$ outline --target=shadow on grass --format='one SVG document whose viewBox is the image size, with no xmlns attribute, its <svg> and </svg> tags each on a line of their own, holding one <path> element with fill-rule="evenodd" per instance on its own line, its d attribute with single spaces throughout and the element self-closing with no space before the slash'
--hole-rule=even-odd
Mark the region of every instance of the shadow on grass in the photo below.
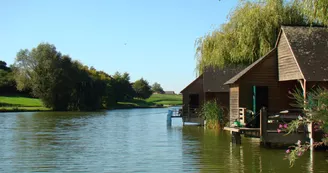
<svg viewBox="0 0 328 173">
<path fill-rule="evenodd" d="M 0 107 L 21 107 L 24 105 L 18 104 L 11 104 L 0 102 Z"/>
</svg>

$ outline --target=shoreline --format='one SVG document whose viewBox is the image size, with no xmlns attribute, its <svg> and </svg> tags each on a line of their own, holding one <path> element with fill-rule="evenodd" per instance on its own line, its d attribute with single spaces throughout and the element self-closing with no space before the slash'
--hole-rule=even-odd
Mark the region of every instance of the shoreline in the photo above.
<svg viewBox="0 0 328 173">
<path fill-rule="evenodd" d="M 119 106 L 106 109 L 101 109 L 93 111 L 64 111 L 67 112 L 93 112 L 104 111 L 115 110 L 132 109 L 141 109 L 158 108 L 166 108 L 176 106 L 183 106 L 181 105 L 164 105 L 162 106 Z M 55 111 L 50 109 L 44 108 L 44 110 L 40 109 L 27 109 L 21 108 L 23 109 L 17 108 L 1 108 L 0 106 L 0 113 L 6 113 L 23 112 L 64 112 L 62 111 Z"/>
</svg>

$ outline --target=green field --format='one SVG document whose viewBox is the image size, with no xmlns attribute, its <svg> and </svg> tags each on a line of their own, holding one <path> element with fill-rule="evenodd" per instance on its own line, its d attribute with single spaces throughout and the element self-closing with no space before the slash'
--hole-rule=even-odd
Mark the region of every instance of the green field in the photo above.
<svg viewBox="0 0 328 173">
<path fill-rule="evenodd" d="M 14 97 L 6 96 L 0 96 L 0 111 L 34 111 L 45 110 L 49 110 L 49 109 L 44 107 L 40 99 L 23 97 L 12 96 Z"/>
<path fill-rule="evenodd" d="M 51 110 L 49 109 L 44 107 L 40 99 L 23 97 L 11 96 L 13 97 L 7 96 L 0 96 L 0 112 L 11 111 L 38 111 Z M 157 107 L 168 106 L 181 105 L 182 103 L 182 96 L 180 95 L 172 95 L 158 94 L 154 94 L 149 98 L 145 100 L 139 99 L 133 99 L 132 101 L 128 102 L 119 102 L 117 106 L 113 107 L 114 108 L 125 108 L 146 107 Z"/>
<path fill-rule="evenodd" d="M 182 95 L 176 95 L 160 94 L 153 94 L 150 98 L 146 99 L 147 102 L 156 104 L 169 105 L 182 105 Z"/>
<path fill-rule="evenodd" d="M 175 95 L 157 94 L 153 94 L 151 97 L 145 100 L 139 99 L 133 99 L 132 101 L 128 102 L 119 102 L 117 106 L 114 108 L 125 108 L 144 107 L 158 107 L 169 106 L 182 105 L 182 95 Z"/>
</svg>

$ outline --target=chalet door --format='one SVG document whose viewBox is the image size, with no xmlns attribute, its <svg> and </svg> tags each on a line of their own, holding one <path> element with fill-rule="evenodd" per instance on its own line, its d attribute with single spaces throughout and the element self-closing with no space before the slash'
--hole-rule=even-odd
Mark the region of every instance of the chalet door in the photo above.
<svg viewBox="0 0 328 173">
<path fill-rule="evenodd" d="M 268 108 L 268 87 L 266 86 L 253 86 L 253 113 L 254 111 L 255 115 L 258 115 L 261 108 L 265 107 Z M 259 127 L 260 119 L 260 117 L 258 116 L 256 116 L 256 127 Z"/>
<path fill-rule="evenodd" d="M 261 108 L 264 107 L 268 108 L 268 87 L 266 86 L 254 86 L 253 89 L 253 111 L 254 113 L 258 113 Z"/>
<path fill-rule="evenodd" d="M 189 100 L 189 106 L 192 108 L 198 108 L 199 106 L 199 95 L 197 94 L 191 94 L 190 96 L 189 94 L 189 98 L 190 102 Z"/>
</svg>

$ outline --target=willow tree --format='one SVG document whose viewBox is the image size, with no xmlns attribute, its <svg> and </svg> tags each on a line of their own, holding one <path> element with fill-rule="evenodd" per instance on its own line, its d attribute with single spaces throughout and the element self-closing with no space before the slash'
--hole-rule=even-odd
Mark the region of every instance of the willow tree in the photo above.
<svg viewBox="0 0 328 173">
<path fill-rule="evenodd" d="M 228 17 L 229 21 L 227 23 L 223 24 L 217 29 L 196 40 L 196 51 L 197 69 L 201 74 L 205 67 L 210 66 L 223 67 L 229 65 L 248 65 L 267 53 L 274 47 L 281 25 L 308 25 L 314 23 L 327 25 L 327 10 L 326 6 L 323 2 L 328 0 L 319 0 L 315 1 L 305 0 L 264 0 L 252 1 L 240 0 L 238 6 L 232 11 Z M 311 9 L 317 9 L 317 13 L 311 13 Z"/>
<path fill-rule="evenodd" d="M 298 0 L 299 2 L 299 6 L 300 6 L 304 7 L 301 9 L 302 11 L 307 17 L 310 22 L 318 23 L 323 25 L 328 26 L 328 0 Z"/>
</svg>

